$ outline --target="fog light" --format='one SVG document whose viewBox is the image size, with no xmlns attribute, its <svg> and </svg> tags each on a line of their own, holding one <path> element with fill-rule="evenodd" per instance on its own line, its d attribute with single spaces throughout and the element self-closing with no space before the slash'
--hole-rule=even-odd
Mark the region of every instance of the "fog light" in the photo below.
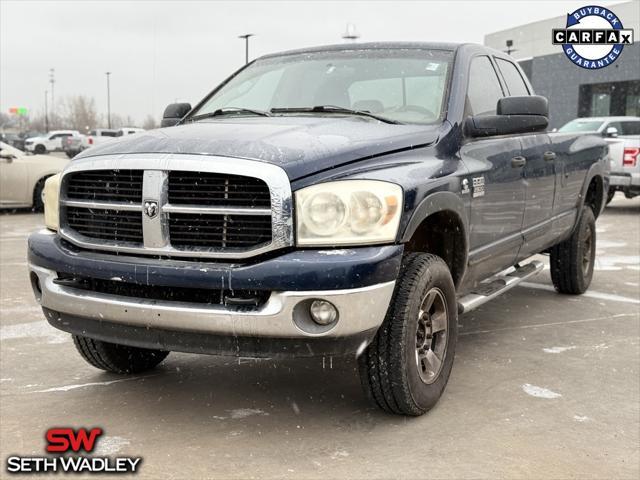
<svg viewBox="0 0 640 480">
<path fill-rule="evenodd" d="M 311 317 L 317 324 L 325 326 L 331 324 L 337 320 L 338 314 L 337 310 L 335 306 L 329 302 L 324 300 L 314 300 L 310 306 L 310 313 Z"/>
</svg>

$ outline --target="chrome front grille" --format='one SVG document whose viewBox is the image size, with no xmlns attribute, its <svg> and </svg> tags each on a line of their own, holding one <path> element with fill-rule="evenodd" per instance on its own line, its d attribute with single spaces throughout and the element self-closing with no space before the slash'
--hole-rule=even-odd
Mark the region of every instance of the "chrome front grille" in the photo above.
<svg viewBox="0 0 640 480">
<path fill-rule="evenodd" d="M 292 245 L 291 191 L 286 173 L 278 167 L 255 161 L 193 155 L 167 155 L 154 159 L 141 153 L 124 158 L 113 156 L 89 158 L 73 162 L 63 173 L 60 202 L 60 235 L 80 247 L 141 254 L 221 258 L 244 258 L 278 248 Z"/>
</svg>

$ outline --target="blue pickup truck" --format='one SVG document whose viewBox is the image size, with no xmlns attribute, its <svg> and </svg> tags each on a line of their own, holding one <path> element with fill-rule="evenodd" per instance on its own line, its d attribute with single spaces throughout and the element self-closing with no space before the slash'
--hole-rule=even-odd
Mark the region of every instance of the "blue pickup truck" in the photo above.
<svg viewBox="0 0 640 480">
<path fill-rule="evenodd" d="M 45 185 L 45 229 L 29 236 L 29 269 L 34 292 L 50 325 L 72 334 L 80 356 L 97 368 L 128 375 L 155 367 L 172 351 L 256 357 L 356 355 L 366 396 L 390 414 L 422 415 L 438 401 L 450 376 L 456 347 L 458 315 L 468 312 L 540 271 L 543 263 L 528 258 L 540 253 L 549 254 L 553 285 L 562 294 L 581 294 L 588 288 L 593 274 L 596 245 L 595 222 L 606 200 L 608 149 L 601 137 L 547 132 L 547 99 L 535 95 L 522 69 L 506 54 L 474 44 L 379 43 L 330 46 L 263 56 L 236 72 L 196 105 L 172 104 L 164 111 L 163 128 L 88 149 Z"/>
</svg>

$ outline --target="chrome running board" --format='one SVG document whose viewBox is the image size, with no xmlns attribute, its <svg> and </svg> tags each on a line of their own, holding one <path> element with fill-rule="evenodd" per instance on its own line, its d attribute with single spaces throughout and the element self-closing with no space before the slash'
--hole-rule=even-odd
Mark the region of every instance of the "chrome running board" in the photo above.
<svg viewBox="0 0 640 480">
<path fill-rule="evenodd" d="M 481 283 L 469 293 L 458 299 L 458 313 L 463 314 L 475 309 L 514 287 L 520 283 L 542 271 L 544 266 L 542 262 L 535 260 L 523 266 L 516 266 L 514 271 L 500 276 L 493 277 L 485 283 Z"/>
</svg>

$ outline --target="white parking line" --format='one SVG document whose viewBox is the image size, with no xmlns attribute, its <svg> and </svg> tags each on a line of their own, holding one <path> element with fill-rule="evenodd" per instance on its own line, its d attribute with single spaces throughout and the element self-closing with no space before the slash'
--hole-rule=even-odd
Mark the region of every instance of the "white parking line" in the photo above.
<svg viewBox="0 0 640 480">
<path fill-rule="evenodd" d="M 636 304 L 640 304 L 640 300 L 622 296 L 611 294 L 593 291 L 588 291 L 581 295 L 583 297 L 595 298 L 596 299 L 614 301 L 618 302 Z M 554 286 L 535 283 L 527 282 L 523 282 L 518 285 L 519 286 L 530 288 L 547 291 L 555 292 Z"/>
<path fill-rule="evenodd" d="M 457 335 L 461 336 L 472 335 L 490 333 L 502 331 L 526 329 L 553 326 L 559 326 L 580 323 L 584 323 L 607 320 L 611 320 L 626 317 L 638 317 L 638 313 L 622 313 L 608 316 L 573 320 L 565 321 L 544 323 L 523 325 L 507 327 L 492 329 L 462 332 Z"/>
<path fill-rule="evenodd" d="M 68 385 L 63 386 L 59 387 L 53 387 L 48 389 L 29 392 L 27 393 L 38 393 L 61 392 L 65 392 L 76 389 L 94 386 L 105 386 L 117 383 L 129 381 L 138 380 L 144 378 L 149 378 L 157 375 L 151 375 L 143 377 L 133 377 L 103 382 L 94 382 L 82 384 Z"/>
</svg>

